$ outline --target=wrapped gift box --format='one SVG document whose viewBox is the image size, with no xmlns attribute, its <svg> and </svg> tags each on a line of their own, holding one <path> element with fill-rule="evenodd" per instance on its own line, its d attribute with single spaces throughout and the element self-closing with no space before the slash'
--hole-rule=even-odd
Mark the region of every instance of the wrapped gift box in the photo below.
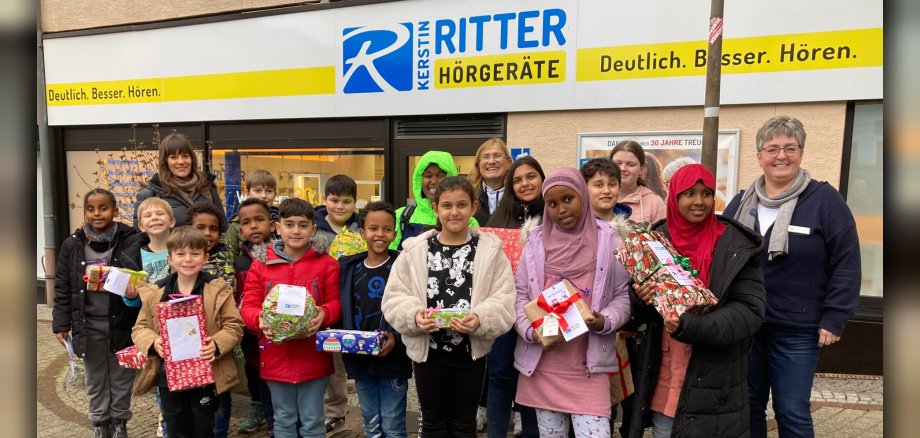
<svg viewBox="0 0 920 438">
<path fill-rule="evenodd" d="M 92 291 L 97 291 L 108 292 L 103 289 L 108 272 L 111 268 L 110 266 L 96 265 L 87 265 L 83 279 L 87 285 L 87 290 Z M 123 268 L 115 268 L 131 276 L 130 283 L 135 286 L 139 286 L 145 284 L 150 276 L 144 271 L 135 271 Z"/>
<path fill-rule="evenodd" d="M 543 346 L 548 347 L 564 340 L 563 327 L 560 327 L 556 335 L 550 336 L 544 336 L 543 332 L 545 319 L 551 311 L 559 317 L 567 311 L 569 306 L 574 306 L 583 320 L 587 323 L 593 321 L 594 316 L 589 306 L 582 296 L 580 292 L 572 283 L 564 279 L 562 283 L 568 291 L 568 296 L 569 304 L 557 303 L 552 304 L 538 298 L 530 302 L 524 306 L 524 311 L 525 315 L 534 327 L 535 332 L 540 335 L 539 341 Z"/>
<path fill-rule="evenodd" d="M 147 359 L 147 355 L 139 351 L 136 346 L 132 345 L 115 353 L 120 366 L 131 369 L 142 369 Z"/>
<path fill-rule="evenodd" d="M 505 229 L 503 228 L 498 228 L 480 227 L 480 231 L 494 234 L 502 240 L 502 250 L 508 258 L 511 264 L 512 273 L 515 273 L 522 255 L 523 246 L 521 243 L 521 230 L 516 228 Z"/>
<path fill-rule="evenodd" d="M 649 231 L 632 223 L 633 228 L 617 250 L 617 257 L 630 275 L 638 284 L 651 283 L 657 291 L 652 302 L 662 317 L 679 316 L 685 312 L 702 313 L 719 302 L 690 268 L 689 260 L 681 256 L 664 234 L 656 231 Z"/>
<path fill-rule="evenodd" d="M 355 354 L 378 355 L 381 347 L 380 342 L 380 331 L 369 331 L 347 330 L 333 329 L 335 330 L 323 330 L 316 333 L 316 349 L 320 351 Z"/>
<path fill-rule="evenodd" d="M 276 284 L 270 290 L 263 302 L 263 320 L 272 330 L 271 342 L 280 343 L 290 339 L 300 339 L 307 338 L 309 334 L 309 320 L 313 318 L 316 314 L 316 307 L 314 298 L 310 291 L 306 290 L 305 298 L 303 304 L 303 315 L 295 315 L 279 312 L 278 305 L 282 288 L 291 286 L 280 284 Z"/>
<path fill-rule="evenodd" d="M 329 249 L 329 253 L 333 258 L 338 259 L 341 257 L 348 256 L 362 252 L 367 251 L 366 243 L 359 233 L 351 231 L 344 227 L 335 237 L 331 243 Z"/>
<path fill-rule="evenodd" d="M 617 332 L 615 343 L 615 350 L 619 368 L 617 372 L 609 374 L 610 378 L 610 390 L 611 400 L 613 404 L 617 404 L 635 392 L 635 389 L 632 375 L 630 357 L 626 345 L 625 340 L 621 334 Z"/>
<path fill-rule="evenodd" d="M 196 347 L 199 351 L 205 344 L 204 339 L 208 336 L 203 305 L 202 297 L 197 294 L 157 303 L 157 315 L 162 340 L 163 352 L 167 383 L 169 391 L 179 391 L 213 384 L 215 380 L 211 363 L 200 358 L 200 356 L 186 357 L 189 350 Z M 188 339 L 197 340 L 197 346 L 188 344 Z M 175 339 L 171 338 L 170 331 L 174 335 Z"/>
<path fill-rule="evenodd" d="M 430 319 L 434 320 L 436 325 L 440 328 L 450 328 L 450 320 L 457 318 L 462 319 L 469 315 L 470 309 L 449 307 L 451 308 L 445 308 L 433 310 L 431 313 Z"/>
</svg>

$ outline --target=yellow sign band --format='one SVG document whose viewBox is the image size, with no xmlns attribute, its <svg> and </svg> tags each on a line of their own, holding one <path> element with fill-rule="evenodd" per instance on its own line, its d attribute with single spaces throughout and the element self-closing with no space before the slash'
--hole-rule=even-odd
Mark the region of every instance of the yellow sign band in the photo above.
<svg viewBox="0 0 920 438">
<path fill-rule="evenodd" d="M 46 89 L 46 99 L 49 106 L 117 104 L 266 97 L 326 94 L 335 94 L 335 68 L 331 66 L 212 74 L 175 77 L 76 83 L 49 84 Z"/>
<path fill-rule="evenodd" d="M 440 59 L 435 60 L 432 73 L 435 88 L 455 88 L 554 83 L 564 82 L 566 69 L 566 51 L 553 51 L 521 53 L 502 55 L 495 55 Z"/>
<path fill-rule="evenodd" d="M 879 67 L 883 65 L 883 30 L 878 28 L 723 39 L 721 74 L 763 73 L 791 71 L 869 67 Z M 591 48 L 577 50 L 576 81 L 593 81 L 706 75 L 707 41 L 680 42 Z"/>
</svg>

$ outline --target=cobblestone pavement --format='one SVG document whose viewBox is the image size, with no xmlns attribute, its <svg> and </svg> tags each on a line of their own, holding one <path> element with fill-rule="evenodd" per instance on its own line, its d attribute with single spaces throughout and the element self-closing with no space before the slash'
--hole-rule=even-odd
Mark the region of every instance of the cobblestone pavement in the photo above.
<svg viewBox="0 0 920 438">
<path fill-rule="evenodd" d="M 91 436 L 91 429 L 87 417 L 87 402 L 84 386 L 79 374 L 73 383 L 65 385 L 70 370 L 66 352 L 51 333 L 51 313 L 49 308 L 39 304 L 37 319 L 37 423 L 38 436 L 52 438 L 82 436 Z M 812 407 L 816 436 L 840 438 L 859 437 L 883 437 L 883 381 L 881 377 L 818 375 L 815 379 L 812 395 Z M 133 419 L 129 423 L 130 436 L 137 438 L 155 437 L 157 413 L 154 397 L 152 393 L 132 398 Z M 336 437 L 354 438 L 363 436 L 361 419 L 353 384 L 348 382 L 349 406 L 346 418 L 346 431 Z M 236 434 L 236 428 L 248 411 L 248 396 L 234 393 L 231 418 L 230 436 L 267 437 L 264 427 L 251 435 Z M 418 404 L 414 388 L 410 386 L 407 425 L 410 431 L 416 431 Z M 769 437 L 777 437 L 775 422 L 771 420 Z M 770 410 L 767 417 L 772 419 L 774 414 Z M 417 437 L 416 433 L 410 433 L 410 437 Z"/>
</svg>

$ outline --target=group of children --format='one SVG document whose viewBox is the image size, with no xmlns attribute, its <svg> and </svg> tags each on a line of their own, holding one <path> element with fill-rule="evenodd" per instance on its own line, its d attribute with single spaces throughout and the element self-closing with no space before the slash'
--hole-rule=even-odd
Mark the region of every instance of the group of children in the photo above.
<svg viewBox="0 0 920 438">
<path fill-rule="evenodd" d="M 239 383 L 233 355 L 243 355 L 252 410 L 239 431 L 253 432 L 264 420 L 274 437 L 323 437 L 345 413 L 328 415 L 330 393 L 344 390 L 344 376 L 354 379 L 367 436 L 405 437 L 408 381 L 414 374 L 419 397 L 422 436 L 475 436 L 475 417 L 487 356 L 495 339 L 514 328 L 519 332 L 514 363 L 521 372 L 518 401 L 536 408 L 542 436 L 565 436 L 565 413 L 581 412 L 571 417 L 579 433 L 609 434 L 610 399 L 607 374 L 618 370 L 612 350 L 616 330 L 629 318 L 627 275 L 612 254 L 619 239 L 607 223 L 623 207 L 616 204 L 620 170 L 609 162 L 589 162 L 581 171 L 562 169 L 549 176 L 541 189 L 546 202 L 541 225 L 531 231 L 516 276 L 497 236 L 476 230 L 473 217 L 479 205 L 470 181 L 457 175 L 451 156 L 442 152 L 415 171 L 416 206 L 408 216 L 424 215 L 429 227 L 407 227 L 389 204 L 375 201 L 355 212 L 356 183 L 345 175 L 331 178 L 325 188 L 325 205 L 315 210 L 306 200 L 287 199 L 274 208 L 274 178 L 266 171 L 254 171 L 247 180 L 248 195 L 228 228 L 212 204 L 197 204 L 188 210 L 187 226 L 177 227 L 168 202 L 149 197 L 137 207 L 136 229 L 112 221 L 117 211 L 113 194 L 99 188 L 87 193 L 84 202 L 86 224 L 63 244 L 58 265 L 53 330 L 62 341 L 72 332 L 76 353 L 85 357 L 90 414 L 95 436 L 127 437 L 131 386 L 136 373 L 119 367 L 113 352 L 133 344 L 149 357 L 134 386 L 134 395 L 156 388 L 166 436 L 225 436 L 229 425 L 230 389 Z M 202 295 L 208 334 L 200 357 L 213 363 L 215 383 L 207 387 L 170 392 L 161 359 L 163 346 L 155 306 L 175 295 Z M 564 278 L 581 288 L 594 314 L 589 334 L 545 352 L 521 307 Z M 316 301 L 316 315 L 309 323 L 309 337 L 273 344 L 271 328 L 264 321 L 262 304 L 269 290 L 277 283 L 305 287 Z M 316 350 L 313 334 L 324 327 L 381 331 L 383 340 L 379 356 L 333 355 Z M 86 292 L 82 276 L 88 263 L 143 270 L 151 276 L 146 286 L 128 288 L 123 298 L 110 293 Z M 325 252 L 342 230 L 356 231 L 366 243 L 366 251 L 335 259 Z M 430 310 L 449 307 L 470 309 L 468 316 L 450 321 L 450 329 L 437 328 Z M 593 388 L 587 404 L 584 388 Z M 591 385 L 572 385 L 573 378 Z"/>
</svg>

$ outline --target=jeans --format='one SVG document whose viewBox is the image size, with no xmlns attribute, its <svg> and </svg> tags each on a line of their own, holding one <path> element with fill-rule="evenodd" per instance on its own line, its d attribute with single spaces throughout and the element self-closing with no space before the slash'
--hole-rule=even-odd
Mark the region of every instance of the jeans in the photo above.
<svg viewBox="0 0 920 438">
<path fill-rule="evenodd" d="M 167 425 L 164 436 L 171 438 L 209 438 L 213 436 L 215 415 L 218 405 L 217 396 L 213 385 L 206 387 L 174 392 L 161 389 L 161 397 L 163 404 L 163 415 Z"/>
<path fill-rule="evenodd" d="M 323 402 L 326 386 L 329 380 L 328 376 L 319 379 L 311 380 L 295 384 L 270 381 L 267 382 L 271 395 L 274 412 L 274 435 L 278 438 L 294 438 L 298 436 L 297 425 L 298 419 L 301 423 L 299 433 L 302 438 L 325 437 Z"/>
<path fill-rule="evenodd" d="M 156 403 L 160 413 L 160 427 L 163 432 L 163 436 L 168 436 L 167 431 L 165 418 L 162 417 L 163 406 L 159 386 L 156 386 Z"/>
<path fill-rule="evenodd" d="M 364 423 L 365 436 L 369 438 L 391 437 L 400 438 L 407 438 L 406 419 L 408 384 L 407 379 L 395 377 L 383 377 L 371 375 L 368 370 L 359 368 L 355 381 L 355 386 Z"/>
<path fill-rule="evenodd" d="M 474 362 L 471 368 L 454 367 L 424 363 L 416 363 L 414 367 L 416 386 L 421 414 L 421 436 L 425 438 L 457 437 L 476 438 L 476 414 L 482 383 L 485 373 L 485 360 L 480 359 Z"/>
<path fill-rule="evenodd" d="M 231 396 L 231 392 L 229 390 L 224 393 L 218 395 L 218 408 L 215 414 L 214 433 L 214 438 L 226 438 L 228 434 L 231 412 L 231 405 L 232 401 Z"/>
<path fill-rule="evenodd" d="M 652 412 L 652 438 L 670 438 L 672 434 L 673 424 L 674 419 L 659 412 Z"/>
<path fill-rule="evenodd" d="M 752 438 L 766 437 L 766 421 L 765 414 L 768 398 L 772 390 L 772 403 L 776 418 L 779 436 L 783 438 L 792 437 L 814 437 L 814 431 L 810 408 L 810 397 L 818 356 L 818 330 L 793 328 L 769 323 L 765 323 L 755 335 L 749 357 L 748 381 L 750 409 L 750 426 Z"/>
<path fill-rule="evenodd" d="M 511 413 L 512 403 L 515 397 L 519 372 L 514 368 L 514 351 L 518 335 L 516 331 L 512 330 L 496 339 L 487 357 L 488 388 L 487 403 L 487 430 L 489 438 L 506 438 Z M 539 438 L 535 409 L 528 407 L 520 406 L 522 429 L 522 437 L 527 438 Z"/>
</svg>

